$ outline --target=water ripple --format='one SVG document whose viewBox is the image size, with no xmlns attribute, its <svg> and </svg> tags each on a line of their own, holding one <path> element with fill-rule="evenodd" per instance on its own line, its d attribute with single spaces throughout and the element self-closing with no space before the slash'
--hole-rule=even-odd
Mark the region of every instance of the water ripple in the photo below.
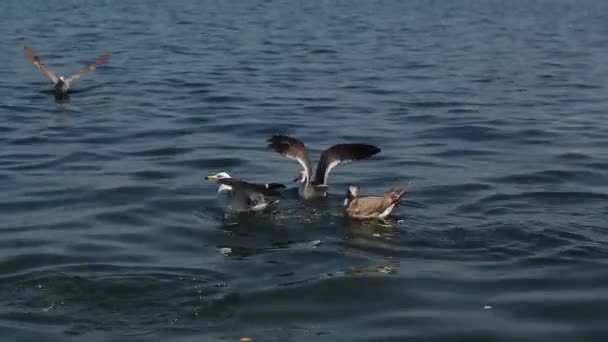
<svg viewBox="0 0 608 342">
<path fill-rule="evenodd" d="M 188 0 L 177 2 L 101 2 L 19 3 L 9 1 L 3 8 L 0 72 L 3 98 L 0 109 L 0 328 L 5 341 L 78 339 L 148 341 L 236 340 L 249 336 L 255 341 L 395 341 L 604 340 L 608 310 L 604 310 L 608 237 L 605 224 L 608 216 L 608 131 L 606 124 L 605 1 L 497 2 L 360 1 L 298 2 L 274 1 L 216 2 L 211 6 Z M 335 143 L 373 143 L 383 149 L 375 158 L 336 167 L 329 178 L 328 200 L 304 204 L 291 181 L 300 167 L 268 148 L 266 139 L 273 134 L 291 134 L 304 140 L 315 163 L 323 150 Z M 215 200 L 217 187 L 202 176 L 220 171 L 254 182 L 281 182 L 290 186 L 274 210 L 256 215 L 225 215 Z M 365 194 L 379 194 L 399 184 L 409 184 L 408 194 L 386 222 L 352 222 L 343 217 L 343 201 L 348 184 L 359 184 Z M 50 83 L 23 57 L 22 45 L 32 46 L 50 68 L 62 75 L 79 69 L 107 50 L 112 52 L 112 61 L 74 83 L 69 100 L 55 101 Z"/>
</svg>

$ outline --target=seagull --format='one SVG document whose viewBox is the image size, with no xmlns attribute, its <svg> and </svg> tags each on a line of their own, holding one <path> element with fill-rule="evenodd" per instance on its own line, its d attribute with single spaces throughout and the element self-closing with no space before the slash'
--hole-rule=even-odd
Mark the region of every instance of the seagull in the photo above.
<svg viewBox="0 0 608 342">
<path fill-rule="evenodd" d="M 33 64 L 48 78 L 54 83 L 55 93 L 57 97 L 66 97 L 69 89 L 72 82 L 78 79 L 87 73 L 96 69 L 98 65 L 100 65 L 108 63 L 110 58 L 110 54 L 104 54 L 94 63 L 82 69 L 81 71 L 66 78 L 62 76 L 58 77 L 45 65 L 41 61 L 40 56 L 34 55 L 30 47 L 25 46 L 24 49 L 26 55 L 31 62 Z"/>
<path fill-rule="evenodd" d="M 313 179 L 312 165 L 307 148 L 304 143 L 297 139 L 289 136 L 281 135 L 275 135 L 268 139 L 269 146 L 282 155 L 290 159 L 296 160 L 303 168 L 299 175 L 294 181 L 300 181 L 298 191 L 299 195 L 305 199 L 326 197 L 328 188 L 327 181 L 328 176 L 332 169 L 340 164 L 367 158 L 379 153 L 381 149 L 375 146 L 367 144 L 336 144 L 327 149 L 322 153 Z"/>
<path fill-rule="evenodd" d="M 255 211 L 253 212 L 261 211 L 272 205 L 279 203 L 278 199 L 272 200 L 267 197 L 283 197 L 278 190 L 286 187 L 282 184 L 275 183 L 257 184 L 247 182 L 233 178 L 226 172 L 220 172 L 214 175 L 205 176 L 205 180 L 212 180 L 219 184 L 218 190 L 218 194 L 223 194 L 220 199 L 226 208 L 232 211 Z"/>
<path fill-rule="evenodd" d="M 380 196 L 370 196 L 360 197 L 359 187 L 352 185 L 348 187 L 347 195 L 344 201 L 346 215 L 351 218 L 362 219 L 372 219 L 370 218 L 384 219 L 391 213 L 395 206 L 399 204 L 400 198 L 406 193 L 407 189 L 405 186 L 401 186 L 398 190 L 385 193 Z"/>
</svg>

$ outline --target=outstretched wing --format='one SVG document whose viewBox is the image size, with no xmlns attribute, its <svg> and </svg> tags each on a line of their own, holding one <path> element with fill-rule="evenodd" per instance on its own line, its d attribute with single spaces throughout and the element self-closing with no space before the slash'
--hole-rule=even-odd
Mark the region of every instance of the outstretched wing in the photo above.
<svg viewBox="0 0 608 342">
<path fill-rule="evenodd" d="M 378 153 L 382 150 L 375 146 L 367 144 L 337 144 L 329 148 L 323 152 L 316 170 L 314 182 L 316 184 L 321 184 L 326 185 L 328 175 L 334 167 L 340 164 L 347 163 L 354 160 L 358 160 L 368 158 Z"/>
<path fill-rule="evenodd" d="M 67 81 L 70 82 L 74 81 L 78 79 L 87 73 L 96 69 L 98 65 L 106 64 L 109 62 L 110 58 L 110 54 L 104 54 L 93 64 L 90 65 L 86 67 L 77 73 L 67 78 Z"/>
<path fill-rule="evenodd" d="M 312 172 L 312 166 L 308 151 L 304 143 L 297 139 L 292 137 L 281 135 L 275 135 L 268 139 L 269 146 L 282 155 L 290 159 L 295 160 L 300 164 L 310 179 Z"/>
<path fill-rule="evenodd" d="M 58 77 L 47 67 L 42 63 L 40 57 L 34 55 L 32 49 L 26 46 L 24 49 L 26 55 L 31 62 L 33 64 L 48 78 L 54 83 L 57 83 L 58 79 Z"/>
</svg>

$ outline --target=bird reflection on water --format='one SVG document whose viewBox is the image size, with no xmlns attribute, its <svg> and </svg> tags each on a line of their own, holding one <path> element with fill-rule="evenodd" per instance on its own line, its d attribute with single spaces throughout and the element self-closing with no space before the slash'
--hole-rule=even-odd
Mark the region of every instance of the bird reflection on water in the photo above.
<svg viewBox="0 0 608 342">
<path fill-rule="evenodd" d="M 318 275 L 319 279 L 328 277 L 347 276 L 387 275 L 397 274 L 400 268 L 399 257 L 400 218 L 391 217 L 384 220 L 350 220 L 339 210 L 341 205 L 337 197 L 335 201 L 329 200 L 304 204 L 298 201 L 298 205 L 287 206 L 263 213 L 245 213 L 231 214 L 223 219 L 218 227 L 224 232 L 221 244 L 216 245 L 219 252 L 229 258 L 246 259 L 270 253 L 287 253 L 307 251 L 314 253 L 325 250 L 323 246 L 329 246 L 336 244 L 344 246 L 341 253 L 350 254 L 373 254 L 380 257 L 360 265 L 352 265 L 329 272 L 324 272 Z"/>
</svg>

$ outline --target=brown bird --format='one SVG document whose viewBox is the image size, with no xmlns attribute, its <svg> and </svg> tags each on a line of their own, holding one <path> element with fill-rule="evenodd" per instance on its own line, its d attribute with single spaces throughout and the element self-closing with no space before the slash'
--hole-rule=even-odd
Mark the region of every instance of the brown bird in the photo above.
<svg viewBox="0 0 608 342">
<path fill-rule="evenodd" d="M 396 205 L 398 205 L 401 197 L 405 194 L 407 190 L 405 186 L 401 186 L 399 190 L 387 192 L 380 196 L 370 196 L 360 197 L 359 188 L 352 185 L 348 187 L 347 195 L 344 202 L 346 215 L 351 218 L 364 219 L 372 219 L 370 218 L 384 219 L 389 215 Z"/>
<path fill-rule="evenodd" d="M 24 49 L 26 55 L 31 62 L 48 78 L 53 82 L 56 96 L 60 97 L 64 97 L 66 96 L 72 82 L 78 79 L 87 73 L 96 69 L 98 65 L 100 65 L 108 63 L 110 58 L 110 54 L 104 54 L 94 63 L 84 68 L 77 73 L 65 78 L 62 76 L 59 77 L 54 73 L 45 65 L 41 61 L 40 57 L 34 54 L 30 48 L 26 46 Z"/>
<path fill-rule="evenodd" d="M 268 139 L 269 146 L 282 155 L 290 159 L 296 160 L 300 164 L 303 169 L 295 180 L 300 182 L 298 190 L 299 195 L 305 199 L 325 197 L 328 189 L 327 180 L 329 174 L 336 165 L 347 163 L 353 161 L 368 158 L 378 153 L 382 150 L 375 146 L 367 144 L 336 144 L 327 149 L 322 153 L 313 178 L 313 170 L 308 150 L 302 141 L 292 137 L 281 135 L 275 135 Z"/>
</svg>

